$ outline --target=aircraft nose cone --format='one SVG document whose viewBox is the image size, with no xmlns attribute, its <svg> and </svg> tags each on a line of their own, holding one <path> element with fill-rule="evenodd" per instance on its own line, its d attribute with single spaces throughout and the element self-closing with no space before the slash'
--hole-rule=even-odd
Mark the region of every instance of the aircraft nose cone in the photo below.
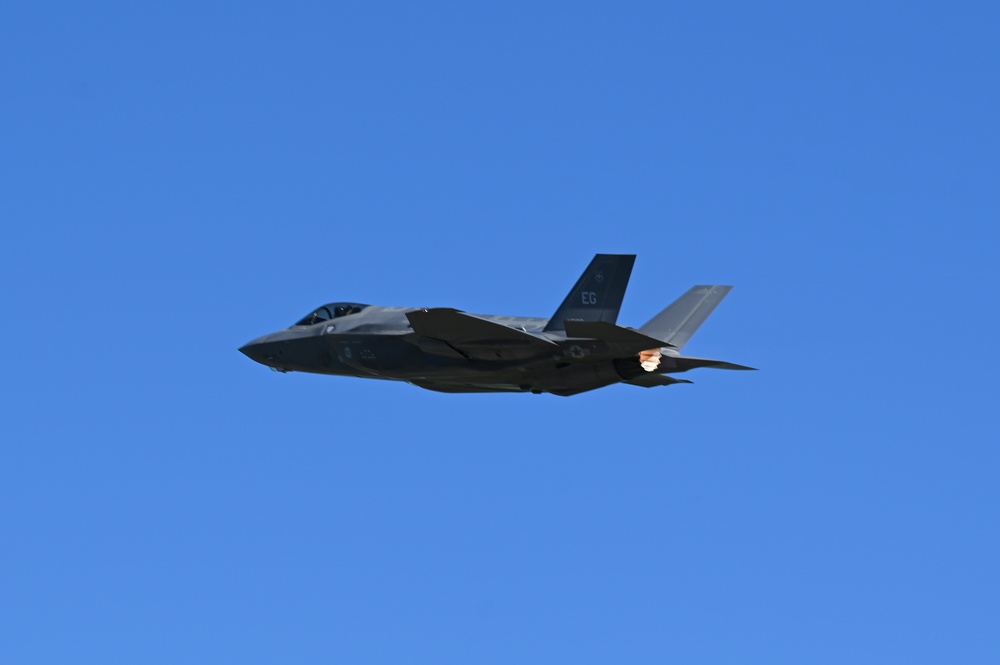
<svg viewBox="0 0 1000 665">
<path fill-rule="evenodd" d="M 237 349 L 242 353 L 252 360 L 259 363 L 263 363 L 265 359 L 265 345 L 262 341 L 261 337 L 245 344 Z"/>
</svg>

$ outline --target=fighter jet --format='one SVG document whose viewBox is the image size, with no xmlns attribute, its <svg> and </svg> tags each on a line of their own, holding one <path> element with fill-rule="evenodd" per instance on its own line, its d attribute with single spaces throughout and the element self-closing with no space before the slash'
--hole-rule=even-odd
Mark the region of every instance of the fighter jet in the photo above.
<svg viewBox="0 0 1000 665">
<path fill-rule="evenodd" d="M 318 307 L 289 328 L 255 339 L 239 349 L 246 356 L 279 372 L 302 372 L 403 381 L 421 388 L 446 393 L 529 392 L 569 396 L 618 383 L 649 388 L 692 382 L 671 376 L 699 367 L 748 371 L 752 368 L 723 361 L 681 355 L 682 348 L 732 287 L 720 285 L 696 285 L 637 330 L 615 324 L 635 260 L 635 255 L 597 254 L 550 319 L 473 314 L 450 308 L 385 307 L 351 302 L 335 302 Z"/>
</svg>

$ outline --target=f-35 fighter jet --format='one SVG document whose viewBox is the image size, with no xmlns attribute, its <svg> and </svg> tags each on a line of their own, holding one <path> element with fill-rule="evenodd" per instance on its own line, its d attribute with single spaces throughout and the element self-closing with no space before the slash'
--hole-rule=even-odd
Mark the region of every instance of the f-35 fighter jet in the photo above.
<svg viewBox="0 0 1000 665">
<path fill-rule="evenodd" d="M 446 393 L 527 392 L 569 396 L 620 382 L 645 388 L 691 382 L 670 375 L 701 367 L 741 370 L 754 369 L 728 362 L 680 355 L 681 348 L 733 287 L 717 285 L 695 286 L 637 330 L 615 324 L 636 256 L 597 254 L 551 319 L 469 314 L 452 308 L 385 307 L 342 301 L 321 306 L 289 328 L 254 340 L 239 349 L 248 357 L 279 372 L 294 371 L 404 381 L 422 388 Z"/>
</svg>

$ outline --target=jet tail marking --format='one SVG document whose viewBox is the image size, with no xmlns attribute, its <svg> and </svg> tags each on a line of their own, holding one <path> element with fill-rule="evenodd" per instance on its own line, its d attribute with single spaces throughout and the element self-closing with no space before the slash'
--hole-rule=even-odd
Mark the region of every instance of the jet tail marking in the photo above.
<svg viewBox="0 0 1000 665">
<path fill-rule="evenodd" d="M 635 260 L 635 255 L 621 255 L 597 254 L 544 328 L 547 332 L 564 330 L 566 320 L 602 321 L 612 323 L 616 321 Z"/>
<path fill-rule="evenodd" d="M 679 349 L 684 346 L 694 333 L 731 290 L 732 286 L 716 285 L 701 285 L 693 287 L 639 329 L 643 333 L 667 342 Z"/>
</svg>

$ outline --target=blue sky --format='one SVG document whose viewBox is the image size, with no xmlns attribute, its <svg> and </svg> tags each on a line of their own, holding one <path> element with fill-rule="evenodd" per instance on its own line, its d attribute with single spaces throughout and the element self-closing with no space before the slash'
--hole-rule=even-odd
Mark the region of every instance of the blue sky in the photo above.
<svg viewBox="0 0 1000 665">
<path fill-rule="evenodd" d="M 994 662 L 1000 659 L 1000 562 L 997 405 L 1000 170 L 998 11 L 992 3 L 634 3 L 354 3 L 112 3 L 9 3 L 0 10 L 0 269 L 5 357 L 0 487 L 0 661 L 13 663 L 926 662 Z M 694 385 L 648 390 L 619 385 L 567 399 L 544 395 L 441 395 L 394 383 L 268 372 L 235 351 L 246 340 L 291 324 L 317 304 L 337 300 L 548 317 L 596 251 L 639 255 L 619 322 L 638 326 L 694 283 L 736 285 L 685 351 L 762 368 L 759 373 L 692 371 Z"/>
</svg>

